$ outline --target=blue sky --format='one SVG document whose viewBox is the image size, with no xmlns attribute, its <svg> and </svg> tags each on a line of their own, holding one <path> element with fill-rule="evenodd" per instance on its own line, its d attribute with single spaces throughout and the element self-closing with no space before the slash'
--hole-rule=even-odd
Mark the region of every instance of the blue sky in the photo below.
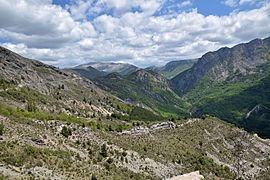
<svg viewBox="0 0 270 180">
<path fill-rule="evenodd" d="M 256 38 L 264 38 L 270 36 L 270 0 L 163 0 L 16 0 L 10 1 L 0 0 L 0 45 L 4 46 L 27 57 L 41 60 L 46 63 L 62 67 L 68 67 L 93 61 L 124 62 L 143 67 L 154 65 L 161 65 L 171 61 L 199 57 L 205 53 L 226 46 L 230 47 L 238 43 L 246 42 Z"/>
<path fill-rule="evenodd" d="M 161 12 L 159 12 L 155 15 L 164 15 L 168 14 L 168 10 L 172 10 L 175 13 L 180 13 L 184 11 L 190 11 L 192 7 L 193 8 L 196 8 L 198 11 L 200 13 L 207 16 L 208 15 L 216 15 L 220 16 L 227 15 L 232 12 L 236 10 L 237 11 L 250 10 L 258 7 L 258 3 L 244 3 L 244 4 L 240 6 L 240 5 L 231 6 L 225 3 L 227 2 L 223 0 L 195 0 L 185 1 L 187 2 L 191 2 L 191 5 L 187 7 L 181 7 L 181 3 L 185 2 L 182 0 L 166 0 L 165 2 L 164 0 L 162 7 L 160 8 Z M 63 8 L 68 4 L 72 4 L 72 1 L 68 0 L 53 0 L 53 4 L 59 5 L 63 7 Z M 235 1 L 230 1 L 236 3 L 240 1 L 233 0 Z M 259 2 L 259 3 L 264 1 L 256 1 Z M 93 4 L 95 4 L 95 0 Z"/>
</svg>

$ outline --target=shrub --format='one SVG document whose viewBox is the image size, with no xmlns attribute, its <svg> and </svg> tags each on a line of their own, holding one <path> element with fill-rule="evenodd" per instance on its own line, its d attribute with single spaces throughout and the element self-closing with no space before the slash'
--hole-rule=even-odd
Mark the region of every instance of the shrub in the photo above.
<svg viewBox="0 0 270 180">
<path fill-rule="evenodd" d="M 91 180 L 97 180 L 97 177 L 93 174 L 91 178 Z"/>
<path fill-rule="evenodd" d="M 101 150 L 100 155 L 104 157 L 107 157 L 108 155 L 107 148 L 106 144 L 104 144 L 101 146 Z"/>
<path fill-rule="evenodd" d="M 2 136 L 4 133 L 4 125 L 2 124 L 0 124 L 0 135 Z"/>
<path fill-rule="evenodd" d="M 108 158 L 107 162 L 110 164 L 114 163 L 113 162 L 113 159 L 112 158 Z"/>
<path fill-rule="evenodd" d="M 34 101 L 30 100 L 28 100 L 27 104 L 27 108 L 28 112 L 36 112 L 36 106 Z"/>
<path fill-rule="evenodd" d="M 127 152 L 125 151 L 123 151 L 122 154 L 122 156 L 125 156 L 123 157 L 127 156 Z"/>
<path fill-rule="evenodd" d="M 61 131 L 61 134 L 65 137 L 67 138 L 68 136 L 72 135 L 72 130 L 68 128 L 65 126 L 64 126 Z"/>
</svg>

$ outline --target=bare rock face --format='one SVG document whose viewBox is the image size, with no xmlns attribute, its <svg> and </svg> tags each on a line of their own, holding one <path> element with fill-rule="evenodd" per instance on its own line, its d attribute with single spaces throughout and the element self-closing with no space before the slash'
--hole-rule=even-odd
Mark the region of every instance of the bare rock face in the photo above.
<svg viewBox="0 0 270 180">
<path fill-rule="evenodd" d="M 167 129 L 172 129 L 176 128 L 176 125 L 174 123 L 169 121 L 170 122 L 164 122 L 153 125 L 149 128 L 152 130 Z"/>
<path fill-rule="evenodd" d="M 173 122 L 169 121 L 170 122 L 164 122 L 158 123 L 153 125 L 148 128 L 149 127 L 145 127 L 139 126 L 140 127 L 135 127 L 128 131 L 124 131 L 118 134 L 123 135 L 137 135 L 148 134 L 155 131 L 166 129 L 173 129 L 177 127 Z"/>
</svg>

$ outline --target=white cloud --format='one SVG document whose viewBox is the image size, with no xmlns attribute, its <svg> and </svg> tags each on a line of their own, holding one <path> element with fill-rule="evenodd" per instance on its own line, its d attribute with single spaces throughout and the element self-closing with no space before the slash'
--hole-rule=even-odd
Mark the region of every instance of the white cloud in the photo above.
<svg viewBox="0 0 270 180">
<path fill-rule="evenodd" d="M 91 7 L 91 4 L 94 2 L 91 0 L 77 0 L 73 2 L 72 1 L 72 5 L 67 5 L 67 10 L 68 8 L 74 20 L 85 20 L 86 18 L 87 13 Z"/>
<path fill-rule="evenodd" d="M 238 6 L 238 1 L 240 0 L 225 0 L 224 3 L 226 5 L 231 7 L 235 7 Z"/>
<path fill-rule="evenodd" d="M 50 4 L 50 1 L 42 1 L 40 0 L 36 1 L 32 0 L 28 1 L 24 0 L 14 0 L 12 1 L 0 0 L 0 34 L 5 37 L 16 43 L 23 43 L 30 47 L 44 47 L 53 48 L 60 47 L 67 43 L 74 42 L 78 40 L 83 37 L 94 36 L 95 34 L 95 30 L 90 22 L 85 22 L 81 23 L 74 20 L 67 11 L 58 6 Z"/>
<path fill-rule="evenodd" d="M 72 3 L 64 9 L 59 6 L 52 5 L 50 0 L 47 1 L 21 0 L 8 1 L 0 0 L 0 40 L 7 42 L 2 44 L 6 47 L 28 57 L 43 60 L 44 62 L 63 67 L 76 65 L 90 61 L 109 61 L 128 62 L 141 66 L 162 64 L 168 61 L 187 58 L 193 58 L 201 56 L 205 52 L 215 50 L 223 46 L 231 46 L 238 43 L 248 41 L 255 38 L 262 38 L 270 35 L 270 5 L 268 4 L 260 8 L 248 11 L 236 12 L 230 14 L 226 16 L 205 16 L 201 14 L 195 9 L 189 12 L 182 12 L 173 17 L 164 15 L 160 16 L 153 16 L 152 14 L 159 9 L 163 1 L 159 0 L 149 0 L 147 4 L 142 0 L 123 0 L 119 5 L 117 0 L 99 0 L 93 5 L 94 1 L 88 1 L 82 0 Z M 95 17 L 91 21 L 87 21 L 86 16 L 94 12 L 98 14 L 102 11 L 106 11 L 107 7 L 115 11 L 111 14 L 104 13 Z M 141 8 L 142 12 L 130 12 L 131 8 L 137 6 Z"/>
<path fill-rule="evenodd" d="M 186 0 L 181 3 L 181 7 L 187 7 L 192 5 L 192 2 L 190 0 Z"/>
</svg>

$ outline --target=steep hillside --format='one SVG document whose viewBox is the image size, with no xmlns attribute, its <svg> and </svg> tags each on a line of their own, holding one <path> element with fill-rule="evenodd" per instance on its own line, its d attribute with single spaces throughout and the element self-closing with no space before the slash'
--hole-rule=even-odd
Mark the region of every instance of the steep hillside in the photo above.
<svg viewBox="0 0 270 180">
<path fill-rule="evenodd" d="M 260 118 L 245 119 L 248 112 L 250 111 L 259 104 L 269 107 L 269 96 L 270 84 L 269 86 L 270 68 L 269 64 L 270 56 L 270 38 L 268 38 L 263 40 L 257 39 L 245 44 L 241 44 L 231 48 L 223 48 L 215 52 L 211 52 L 206 54 L 190 69 L 182 73 L 170 81 L 179 94 L 184 94 L 187 99 L 192 102 L 194 115 L 208 114 L 219 117 L 224 120 L 238 124 L 250 131 L 254 131 L 265 137 L 270 137 L 269 130 L 269 118 L 267 121 L 268 114 Z"/>
<path fill-rule="evenodd" d="M 115 112 L 120 112 L 116 108 L 118 105 L 123 103 L 108 93 L 103 91 L 95 85 L 90 80 L 84 79 L 77 75 L 64 71 L 58 69 L 52 66 L 46 65 L 38 61 L 27 59 L 4 48 L 0 47 L 0 100 L 14 106 L 19 107 L 24 110 L 33 111 L 39 111 L 51 113 L 61 113 L 78 115 L 86 117 L 97 116 L 103 116 L 110 115 Z"/>
<path fill-rule="evenodd" d="M 269 129 L 270 127 L 269 123 L 270 111 L 268 110 L 270 106 L 270 72 L 269 75 L 264 78 L 260 80 L 256 84 L 246 88 L 247 85 L 239 84 L 236 83 L 229 86 L 224 86 L 218 87 L 211 91 L 208 96 L 199 99 L 200 103 L 196 104 L 197 108 L 195 112 L 197 114 L 208 114 L 219 117 L 230 122 L 235 123 L 239 125 L 249 131 L 258 133 L 261 137 L 270 137 Z M 221 95 L 223 92 L 223 96 Z"/>
<path fill-rule="evenodd" d="M 171 79 L 173 78 L 182 72 L 192 67 L 192 65 L 196 63 L 197 61 L 197 59 L 189 59 L 191 60 L 186 60 L 172 61 L 168 63 L 164 66 L 160 67 L 150 67 L 146 69 L 152 70 L 161 74 L 165 76 L 166 78 Z"/>
<path fill-rule="evenodd" d="M 96 62 L 93 62 L 89 63 L 77 66 L 76 69 L 84 69 L 89 67 L 90 66 L 102 72 L 109 73 L 114 73 L 114 72 L 118 73 L 122 75 L 128 75 L 138 70 L 139 68 L 133 65 L 126 63 L 108 63 L 102 62 L 100 63 Z"/>
<path fill-rule="evenodd" d="M 269 55 L 270 45 L 270 38 L 263 39 L 265 40 L 257 39 L 245 44 L 239 44 L 232 48 L 222 48 L 215 52 L 211 52 L 207 53 L 200 58 L 196 64 L 190 69 L 184 72 L 173 78 L 171 82 L 175 89 L 179 94 L 185 94 L 202 82 L 203 79 L 208 78 L 210 79 L 207 81 L 215 81 L 216 83 L 229 82 L 233 82 L 242 81 L 244 77 L 254 74 L 259 71 L 258 66 L 262 65 L 266 63 Z"/>
<path fill-rule="evenodd" d="M 152 71 L 143 70 L 139 70 L 128 76 L 122 76 L 118 74 L 114 73 L 107 76 L 95 79 L 96 83 L 105 90 L 109 91 L 116 95 L 126 102 L 140 106 L 147 109 L 151 109 L 159 114 L 166 115 L 174 114 L 175 115 L 186 114 L 185 110 L 189 105 L 184 101 L 172 91 L 166 78 Z"/>
</svg>

